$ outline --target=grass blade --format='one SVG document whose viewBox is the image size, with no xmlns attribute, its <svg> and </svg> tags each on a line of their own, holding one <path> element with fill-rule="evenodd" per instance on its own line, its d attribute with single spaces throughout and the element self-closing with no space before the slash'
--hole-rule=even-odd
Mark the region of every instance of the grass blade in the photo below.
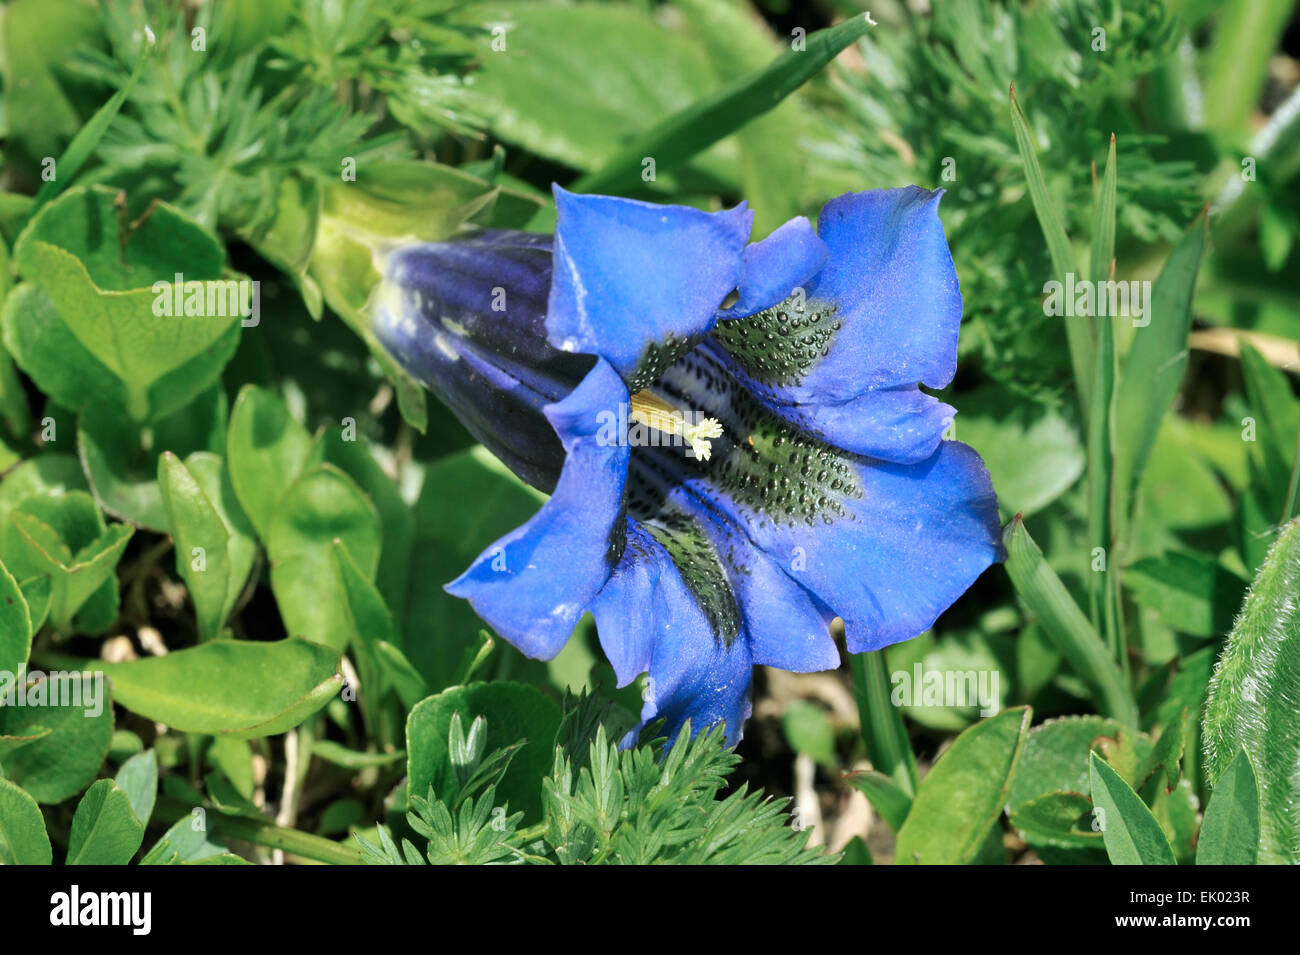
<svg viewBox="0 0 1300 955">
<path fill-rule="evenodd" d="M 1045 559 L 1018 516 L 1007 525 L 1003 539 L 1007 554 L 1006 568 L 1015 589 L 1030 611 L 1042 624 L 1047 634 L 1073 668 L 1097 692 L 1100 711 L 1128 726 L 1136 727 L 1138 720 L 1136 704 L 1118 665 L 1099 636 Z"/>
<path fill-rule="evenodd" d="M 1137 328 L 1125 359 L 1116 393 L 1114 514 L 1121 537 L 1127 526 L 1133 497 L 1164 417 L 1172 404 L 1187 365 L 1192 299 L 1208 238 L 1208 215 L 1204 210 L 1171 255 L 1152 287 L 1145 324 Z"/>
<path fill-rule="evenodd" d="M 1095 319 L 1096 350 L 1088 425 L 1089 538 L 1094 549 L 1099 548 L 1105 557 L 1104 570 L 1093 573 L 1088 583 L 1093 623 L 1105 634 L 1107 644 L 1123 668 L 1125 653 L 1119 625 L 1115 583 L 1117 569 L 1113 556 L 1112 486 L 1115 366 L 1114 319 L 1108 308 L 1100 308 L 1101 295 L 1093 298 L 1098 307 Z M 1096 289 L 1100 290 L 1112 272 L 1116 226 L 1115 221 L 1117 178 L 1115 136 L 1111 135 L 1103 179 L 1097 199 L 1090 268 Z"/>
<path fill-rule="evenodd" d="M 1021 107 L 1012 84 L 1010 88 L 1011 121 L 1019 152 L 1025 167 L 1026 179 L 1032 203 L 1047 245 L 1056 279 L 1065 284 L 1067 274 L 1076 272 L 1075 260 L 1068 236 L 1051 200 L 1025 115 Z M 1095 346 L 1090 328 L 1085 323 L 1066 319 L 1066 328 L 1073 372 L 1080 400 L 1081 412 L 1086 420 L 1090 407 Z"/>
<path fill-rule="evenodd" d="M 750 120 L 769 111 L 820 71 L 844 49 L 865 35 L 873 24 L 866 14 L 808 35 L 805 49 L 785 51 L 763 69 L 746 77 L 664 120 L 635 139 L 611 158 L 602 168 L 579 179 L 571 188 L 579 192 L 615 192 L 640 183 L 643 159 L 653 157 L 657 171 L 665 171 L 682 163 L 739 129 Z"/>
<path fill-rule="evenodd" d="M 155 47 L 155 43 L 151 35 L 143 45 L 127 82 L 102 106 L 92 116 L 73 138 L 55 166 L 57 173 L 55 178 L 46 181 L 38 191 L 30 211 L 32 216 L 45 204 L 55 197 L 75 176 L 97 146 L 141 76 L 147 60 Z"/>
<path fill-rule="evenodd" d="M 884 650 L 849 655 L 863 738 L 870 759 L 875 769 L 886 776 L 910 797 L 916 795 L 919 778 L 915 758 L 900 712 L 892 703 Z"/>
</svg>

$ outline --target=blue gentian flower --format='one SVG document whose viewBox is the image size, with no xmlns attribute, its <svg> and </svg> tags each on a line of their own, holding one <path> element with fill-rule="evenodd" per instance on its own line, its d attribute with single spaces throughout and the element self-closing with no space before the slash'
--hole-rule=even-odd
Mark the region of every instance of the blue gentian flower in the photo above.
<svg viewBox="0 0 1300 955">
<path fill-rule="evenodd" d="M 668 732 L 725 721 L 729 740 L 736 741 L 749 711 L 748 692 L 754 663 L 805 673 L 838 667 L 840 658 L 828 624 L 841 616 L 850 653 L 874 650 L 921 634 L 999 555 L 996 501 L 986 469 L 973 449 L 942 437 L 955 411 L 918 387 L 943 388 L 953 378 L 962 298 L 937 211 L 940 194 L 915 187 L 847 194 L 823 207 L 816 232 L 804 217 L 792 220 L 758 243 L 747 244 L 753 215 L 745 206 L 714 213 L 557 189 L 555 237 L 498 230 L 397 249 L 378 262 L 384 279 L 372 308 L 375 332 L 390 353 L 450 407 L 472 433 L 524 480 L 552 495 L 532 519 L 488 548 L 447 590 L 466 599 L 496 631 L 532 658 L 557 655 L 586 611 L 622 686 L 649 671 L 643 721 L 665 718 Z"/>
</svg>

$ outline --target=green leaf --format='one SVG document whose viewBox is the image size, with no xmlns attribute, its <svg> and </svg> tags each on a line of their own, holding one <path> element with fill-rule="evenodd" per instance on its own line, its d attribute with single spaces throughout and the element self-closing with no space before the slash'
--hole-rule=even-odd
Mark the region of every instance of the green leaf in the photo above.
<svg viewBox="0 0 1300 955">
<path fill-rule="evenodd" d="M 337 652 L 303 640 L 291 638 L 268 643 L 219 639 L 157 657 L 117 663 L 86 661 L 84 667 L 107 674 L 112 682 L 115 700 L 128 710 L 181 731 L 252 738 L 276 735 L 296 726 L 325 705 L 337 692 L 343 681 Z"/>
<path fill-rule="evenodd" d="M 224 450 L 226 431 L 226 402 L 223 390 L 219 386 L 210 389 L 187 406 L 145 427 L 132 422 L 110 406 L 91 406 L 78 417 L 77 437 L 79 454 L 97 501 L 106 512 L 134 525 L 163 533 L 170 527 L 158 482 L 160 452 L 169 452 L 182 457 L 197 451 L 218 452 Z"/>
<path fill-rule="evenodd" d="M 90 491 L 78 459 L 71 455 L 47 453 L 26 460 L 9 471 L 0 483 L 0 526 L 8 524 L 8 518 L 11 511 L 30 497 L 50 494 L 59 495 L 75 490 Z"/>
<path fill-rule="evenodd" d="M 1151 290 L 1145 324 L 1135 327 L 1133 340 L 1125 357 L 1115 399 L 1115 408 L 1123 410 L 1115 417 L 1114 512 L 1121 529 L 1126 525 L 1133 498 L 1163 421 L 1172 404 L 1186 369 L 1193 294 L 1208 235 L 1208 215 L 1201 215 L 1169 257 Z"/>
<path fill-rule="evenodd" d="M 871 865 L 873 862 L 869 848 L 860 836 L 853 836 L 844 848 L 842 857 L 836 865 Z"/>
<path fill-rule="evenodd" d="M 0 865 L 51 865 L 52 854 L 43 816 L 35 800 L 14 783 L 0 778 Z"/>
<path fill-rule="evenodd" d="M 1002 537 L 1007 553 L 1006 569 L 1017 593 L 1069 663 L 1098 693 L 1101 712 L 1129 726 L 1137 726 L 1136 704 L 1115 661 L 1097 633 L 1046 561 L 1020 519 L 1016 517 L 1007 526 Z"/>
<path fill-rule="evenodd" d="M 379 518 L 374 506 L 353 480 L 335 466 L 326 463 L 309 469 L 283 494 L 269 528 L 266 544 L 271 566 L 271 584 L 287 631 L 342 652 L 347 647 L 349 630 L 345 597 L 334 583 L 336 579 L 331 557 L 332 542 L 340 540 L 367 580 L 373 580 L 379 558 L 381 538 Z"/>
<path fill-rule="evenodd" d="M 1114 317 L 1110 313 L 1092 318 L 1096 345 L 1090 408 L 1086 417 L 1088 436 L 1088 511 L 1089 539 L 1093 553 L 1112 554 L 1115 538 L 1112 507 L 1113 457 L 1115 418 L 1114 395 L 1116 374 Z M 1091 266 L 1094 281 L 1101 282 L 1108 276 L 1113 257 L 1115 223 L 1116 179 L 1115 138 L 1112 133 L 1105 171 L 1097 199 Z M 1093 621 L 1103 632 L 1114 657 L 1125 660 L 1124 636 L 1118 618 L 1118 592 L 1114 568 L 1108 564 L 1104 570 L 1092 574 L 1088 579 Z"/>
<path fill-rule="evenodd" d="M 38 633 L 47 619 L 52 599 L 52 582 L 49 576 L 39 576 L 26 579 L 19 584 L 29 612 L 32 636 Z M 104 584 L 116 594 L 116 584 L 112 580 Z"/>
<path fill-rule="evenodd" d="M 744 125 L 748 121 L 772 109 L 819 72 L 844 49 L 865 36 L 872 24 L 865 13 L 807 36 L 805 50 L 790 49 L 777 56 L 769 65 L 740 79 L 656 124 L 652 129 L 636 136 L 592 173 L 575 183 L 572 191 L 602 193 L 615 192 L 640 182 L 645 157 L 654 158 L 657 170 L 666 171 L 686 161 Z"/>
<path fill-rule="evenodd" d="M 330 547 L 333 573 L 341 596 L 342 624 L 344 628 L 345 643 L 356 662 L 361 686 L 359 701 L 367 728 L 373 736 L 378 732 L 384 693 L 405 680 L 406 674 L 402 669 L 395 673 L 390 655 L 381 651 L 381 646 L 391 647 L 397 653 L 396 647 L 400 642 L 394 620 L 378 590 L 352 559 L 342 541 L 336 539 Z"/>
<path fill-rule="evenodd" d="M 1046 846 L 1065 849 L 1100 849 L 1103 843 L 1103 834 L 1090 828 L 1093 805 L 1089 798 L 1077 792 L 1048 792 L 1025 801 L 1009 813 L 1009 820 L 1029 845 L 1037 847 Z"/>
<path fill-rule="evenodd" d="M 1246 582 L 1211 558 L 1193 553 L 1171 552 L 1159 557 L 1145 558 L 1126 568 L 1124 579 L 1137 603 L 1155 610 L 1171 628 L 1196 636 L 1209 637 L 1225 633 L 1229 628 L 1244 595 Z"/>
<path fill-rule="evenodd" d="M 1135 777 L 1136 781 L 1142 788 L 1142 795 L 1149 802 L 1163 789 L 1166 793 L 1176 786 L 1181 775 L 1180 763 L 1185 749 L 1184 728 L 1187 722 L 1188 712 L 1184 710 L 1173 715 L 1162 728 L 1158 739 L 1150 754 Z"/>
<path fill-rule="evenodd" d="M 736 133 L 742 194 L 750 201 L 755 213 L 753 239 L 757 241 L 791 218 L 801 213 L 800 198 L 806 167 L 805 156 L 799 148 L 791 148 L 806 134 L 808 111 L 794 93 L 769 112 L 749 120 Z M 726 83 L 738 74 L 761 70 L 782 47 L 763 21 L 743 4 L 714 2 L 710 0 L 680 0 L 676 5 L 685 14 L 693 35 L 700 37 L 718 83 Z"/>
<path fill-rule="evenodd" d="M 1098 824 L 1102 832 L 1108 856 L 1114 865 L 1174 865 L 1176 861 L 1171 847 L 1154 815 L 1119 774 L 1093 752 L 1090 756 L 1090 787 Z"/>
<path fill-rule="evenodd" d="M 340 429 L 331 427 L 323 430 L 318 436 L 307 461 L 307 467 L 320 463 L 333 463 L 352 478 L 371 500 L 379 516 L 383 545 L 374 579 L 389 606 L 402 606 L 406 599 L 414 534 L 414 520 L 411 512 L 394 482 L 375 459 L 364 439 L 350 438 Z"/>
<path fill-rule="evenodd" d="M 586 5 L 563 7 L 535 4 L 503 11 L 499 22 L 509 24 L 504 51 L 484 51 L 475 85 L 493 132 L 504 140 L 581 171 L 597 168 L 611 157 L 619 145 L 656 122 L 698 100 L 712 86 L 712 72 L 699 45 L 659 25 L 646 12 L 628 7 Z"/>
<path fill-rule="evenodd" d="M 355 770 L 393 765 L 406 759 L 405 750 L 379 753 L 373 752 L 362 752 L 350 749 L 330 740 L 318 740 L 313 745 L 313 755 L 340 767 Z"/>
<path fill-rule="evenodd" d="M 209 764 L 219 771 L 242 798 L 249 801 L 253 799 L 256 785 L 252 753 L 249 741 L 231 736 L 215 736 L 207 752 L 206 759 Z"/>
<path fill-rule="evenodd" d="M 61 802 L 85 788 L 96 776 L 108 750 L 113 731 L 113 713 L 107 683 L 85 674 L 71 673 L 43 680 L 44 705 L 0 706 L 0 759 L 5 777 L 20 785 L 38 802 L 48 804 Z M 11 680 L 0 674 L 0 694 L 11 692 L 13 687 Z M 28 687 L 28 703 L 33 701 L 34 688 Z"/>
<path fill-rule="evenodd" d="M 198 474 L 169 451 L 159 458 L 158 476 L 161 498 L 175 542 L 176 566 L 194 602 L 200 635 L 205 640 L 218 636 L 226 618 L 242 592 L 256 557 L 256 546 L 251 528 L 236 498 L 222 458 L 208 454 L 193 454 L 188 461 Z"/>
<path fill-rule="evenodd" d="M 1256 773 L 1247 752 L 1243 748 L 1233 759 L 1217 781 L 1205 812 L 1196 851 L 1196 865 L 1254 865 L 1258 854 L 1260 838 L 1260 804 Z"/>
<path fill-rule="evenodd" d="M 1292 521 L 1279 536 L 1253 582 L 1235 626 L 1214 670 L 1203 718 L 1203 742 L 1206 778 L 1219 779 L 1243 747 L 1260 771 L 1260 862 L 1291 864 L 1300 861 L 1300 823 L 1293 808 L 1300 799 L 1300 778 L 1293 769 L 1300 761 L 1300 724 L 1295 717 L 1295 699 L 1300 690 L 1300 607 L 1295 599 L 1300 590 L 1300 521 Z"/>
<path fill-rule="evenodd" d="M 224 846 L 209 839 L 207 828 L 199 815 L 184 817 L 177 821 L 140 860 L 140 865 L 169 865 L 198 862 L 222 856 L 228 851 Z M 196 815 L 204 810 L 194 809 Z"/>
<path fill-rule="evenodd" d="M 27 603 L 19 584 L 4 565 L 0 562 L 0 672 L 16 673 L 28 660 L 34 631 Z"/>
<path fill-rule="evenodd" d="M 1092 715 L 1065 717 L 1046 721 L 1030 731 L 1006 804 L 1012 812 L 1034 799 L 1057 792 L 1087 793 L 1089 788 L 1089 753 L 1104 739 L 1116 740 L 1125 729 L 1118 721 Z"/>
<path fill-rule="evenodd" d="M 4 344 L 21 368 L 34 380 L 42 392 L 74 412 L 101 405 L 126 410 L 131 400 L 126 384 L 122 382 L 81 343 L 61 317 L 49 295 L 38 284 L 23 283 L 5 299 L 2 316 Z M 237 324 L 209 348 L 161 378 L 147 389 L 148 405 L 154 415 L 165 414 L 185 406 L 213 384 L 238 345 L 240 328 Z"/>
<path fill-rule="evenodd" d="M 144 828 L 134 813 L 129 797 L 114 781 L 103 779 L 91 786 L 79 802 L 71 824 L 66 865 L 126 865 L 142 844 Z"/>
<path fill-rule="evenodd" d="M 157 795 L 158 779 L 158 764 L 155 752 L 151 749 L 133 756 L 122 765 L 115 777 L 115 782 L 127 796 L 133 813 L 142 826 L 147 826 L 152 814 Z"/>
<path fill-rule="evenodd" d="M 65 185 L 73 180 L 77 173 L 94 151 L 140 78 L 148 57 L 153 49 L 153 42 L 143 44 L 133 69 L 127 80 L 80 128 L 57 163 L 58 175 L 45 181 L 37 192 L 32 211 L 38 210 L 55 196 Z"/>
<path fill-rule="evenodd" d="M 273 393 L 251 385 L 240 390 L 231 413 L 226 457 L 232 484 L 245 513 L 261 539 L 265 542 L 280 498 L 297 477 L 311 449 L 312 439 L 306 430 L 292 418 L 285 404 Z"/>
<path fill-rule="evenodd" d="M 889 778 L 910 797 L 917 791 L 918 773 L 915 758 L 900 711 L 892 702 L 885 650 L 850 655 L 850 665 L 862 736 L 871 764 Z"/>
<path fill-rule="evenodd" d="M 938 640 L 932 631 L 885 648 L 885 659 L 892 687 L 890 700 L 903 716 L 925 727 L 941 731 L 959 732 L 985 715 L 990 715 L 1002 709 L 1012 690 L 1001 681 L 1011 674 L 1005 672 L 998 681 L 989 681 L 989 675 L 1004 668 L 1010 657 L 1000 656 L 995 641 L 1010 650 L 1009 641 L 1004 638 L 991 638 L 977 630 L 949 630 Z M 937 686 L 930 674 L 938 676 L 937 688 L 941 690 L 948 682 L 944 674 L 974 674 L 973 683 L 962 679 L 952 684 L 953 696 L 947 699 L 944 692 L 928 693 L 926 689 Z"/>
<path fill-rule="evenodd" d="M 1085 471 L 1085 453 L 1076 428 L 1058 409 L 1029 402 L 1000 388 L 986 386 L 962 395 L 960 414 L 955 423 L 955 437 L 978 450 L 987 467 L 998 496 L 999 511 L 1008 519 L 1018 513 L 1026 517 L 1040 510 L 1066 492 Z M 1023 453 L 1024 447 L 1034 447 L 1032 456 Z"/>
<path fill-rule="evenodd" d="M 795 752 L 806 755 L 824 766 L 834 768 L 839 764 L 835 748 L 834 729 L 825 710 L 816 704 L 806 700 L 796 700 L 791 702 L 782 718 L 782 724 L 787 739 Z"/>
<path fill-rule="evenodd" d="M 544 499 L 507 470 L 496 458 L 481 448 L 472 448 L 440 459 L 428 469 L 415 510 L 415 539 L 410 578 L 430 585 L 411 587 L 402 622 L 405 653 L 430 686 L 441 687 L 454 682 L 467 648 L 477 648 L 477 633 L 484 626 L 467 602 L 444 593 L 440 585 L 457 577 L 492 542 L 528 520 Z M 448 507 L 447 501 L 475 501 L 475 507 Z"/>
<path fill-rule="evenodd" d="M 7 137 L 34 161 L 54 157 L 82 124 L 77 109 L 55 74 L 64 64 L 69 51 L 85 44 L 101 42 L 101 20 L 96 10 L 77 0 L 19 0 L 6 6 L 3 56 Z M 56 167 L 56 175 L 63 176 L 63 170 Z"/>
<path fill-rule="evenodd" d="M 102 586 L 108 584 L 134 530 L 122 524 L 107 526 L 90 496 L 79 490 L 59 496 L 28 497 L 9 514 L 8 526 L 0 529 L 0 555 L 16 578 L 24 579 L 47 574 L 51 581 L 50 621 L 57 630 L 67 633 L 72 627 L 73 617 Z"/>
<path fill-rule="evenodd" d="M 1204 117 L 1207 128 L 1225 136 L 1243 132 L 1251 123 L 1250 118 L 1243 114 L 1243 103 L 1252 109 L 1258 102 L 1267 80 L 1269 59 L 1277 47 L 1293 13 L 1293 5 L 1283 0 L 1245 0 L 1216 9 L 1216 28 L 1209 49 L 1205 52 Z"/>
<path fill-rule="evenodd" d="M 890 829 L 896 833 L 901 829 L 911 809 L 913 799 L 887 776 L 874 770 L 867 770 L 848 774 L 843 778 L 864 794 Z"/>
<path fill-rule="evenodd" d="M 479 715 L 486 720 L 485 754 L 528 741 L 515 755 L 496 791 L 499 802 L 508 804 L 511 811 L 524 811 L 526 819 L 535 820 L 540 816 L 541 780 L 553 767 L 555 738 L 560 726 L 560 708 L 532 686 L 518 683 L 496 682 L 453 687 L 423 701 L 411 710 L 407 720 L 408 792 L 423 795 L 431 785 L 439 798 L 454 797 L 453 789 L 458 789 L 448 743 L 453 715 L 459 713 L 463 725 L 469 727 Z"/>
<path fill-rule="evenodd" d="M 895 859 L 898 864 L 970 864 L 975 860 L 1003 808 L 1029 728 L 1031 711 L 1027 706 L 1008 710 L 980 722 L 963 732 L 940 758 L 922 782 L 906 820 L 898 834 Z"/>
<path fill-rule="evenodd" d="M 1094 218 L 1090 262 L 1091 275 L 1094 281 L 1103 282 L 1109 277 L 1114 259 L 1116 228 L 1117 170 L 1116 157 L 1116 137 L 1111 133 L 1103 177 L 1097 195 L 1097 202 Z"/>
<path fill-rule="evenodd" d="M 1023 163 L 1030 197 L 1042 232 L 1046 241 L 1056 280 L 1064 283 L 1068 274 L 1077 272 L 1073 251 L 1063 225 L 1050 197 L 1027 120 L 1017 98 L 1013 83 L 1009 95 L 1012 126 L 1018 150 Z M 1087 323 L 1083 321 L 1067 321 L 1066 329 L 1074 378 L 1085 422 L 1091 405 L 1095 359 L 1095 343 Z"/>
<path fill-rule="evenodd" d="M 1300 405 L 1293 393 L 1287 375 L 1272 366 L 1251 344 L 1242 343 L 1240 357 L 1242 374 L 1246 388 L 1250 414 L 1242 423 L 1250 427 L 1251 442 L 1248 463 L 1251 485 L 1243 503 L 1244 554 L 1248 567 L 1253 571 L 1262 560 L 1278 524 L 1290 519 L 1289 509 L 1294 507 L 1295 499 L 1292 492 L 1292 476 L 1300 427 Z"/>
<path fill-rule="evenodd" d="M 71 335 L 124 389 L 126 412 L 139 422 L 177 407 L 161 407 L 152 389 L 170 375 L 221 350 L 223 339 L 241 323 L 236 282 L 219 282 L 224 266 L 224 250 L 211 233 L 165 204 L 157 205 L 131 229 L 115 202 L 116 193 L 105 188 L 75 188 L 68 191 L 36 214 L 15 245 L 14 258 L 20 275 L 41 287 Z M 189 382 L 208 388 L 219 373 L 223 361 L 209 364 L 203 378 Z M 183 314 L 172 315 L 176 292 L 183 292 Z M 176 274 L 183 274 L 184 289 L 173 284 Z M 115 393 L 116 385 L 104 382 L 101 387 Z M 25 349 L 14 353 L 22 364 Z"/>
</svg>

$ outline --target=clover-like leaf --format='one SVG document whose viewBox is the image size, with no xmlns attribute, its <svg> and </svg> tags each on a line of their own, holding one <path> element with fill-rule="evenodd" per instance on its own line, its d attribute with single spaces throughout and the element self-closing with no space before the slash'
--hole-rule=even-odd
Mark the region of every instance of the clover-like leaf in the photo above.
<svg viewBox="0 0 1300 955">
<path fill-rule="evenodd" d="M 177 570 L 185 581 L 195 605 L 200 634 L 204 640 L 216 637 L 244 587 L 256 557 L 256 546 L 252 531 L 234 493 L 222 459 L 213 454 L 197 453 L 184 462 L 168 451 L 159 458 L 158 483 L 175 542 Z"/>
<path fill-rule="evenodd" d="M 107 674 L 112 683 L 115 701 L 133 712 L 184 732 L 231 735 L 248 738 L 276 735 L 296 726 L 325 705 L 342 684 L 339 655 L 322 646 L 294 638 L 270 642 L 218 639 L 160 656 L 125 662 L 87 661 L 82 666 Z"/>
</svg>

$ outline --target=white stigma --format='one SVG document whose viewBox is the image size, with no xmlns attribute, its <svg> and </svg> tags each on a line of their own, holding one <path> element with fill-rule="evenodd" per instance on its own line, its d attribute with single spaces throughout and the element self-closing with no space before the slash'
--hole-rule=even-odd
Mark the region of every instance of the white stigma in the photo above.
<svg viewBox="0 0 1300 955">
<path fill-rule="evenodd" d="M 701 460 L 709 460 L 711 456 L 711 440 L 721 436 L 725 431 L 717 419 L 710 417 L 701 418 L 696 423 L 688 423 L 682 411 L 648 390 L 642 390 L 631 397 L 630 419 L 665 434 L 680 437 L 689 445 L 694 456 Z"/>
</svg>

